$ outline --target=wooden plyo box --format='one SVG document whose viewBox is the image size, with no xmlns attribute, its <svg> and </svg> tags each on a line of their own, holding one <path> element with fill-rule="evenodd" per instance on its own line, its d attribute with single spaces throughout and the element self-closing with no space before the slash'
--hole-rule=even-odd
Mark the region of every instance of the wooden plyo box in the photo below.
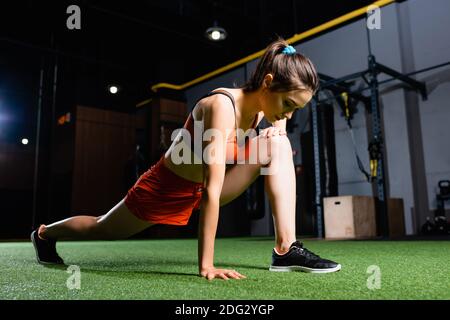
<svg viewBox="0 0 450 320">
<path fill-rule="evenodd" d="M 405 230 L 404 207 L 403 198 L 389 198 L 388 203 L 388 207 L 389 215 L 388 213 L 389 225 L 389 236 L 392 238 L 405 236 Z"/>
<path fill-rule="evenodd" d="M 340 196 L 324 198 L 324 211 L 325 237 L 328 239 L 345 239 L 372 238 L 377 236 L 376 212 L 375 207 L 375 198 L 366 196 Z M 390 198 L 388 202 L 389 237 L 400 237 L 405 236 L 403 199 L 395 198 Z"/>
<path fill-rule="evenodd" d="M 376 225 L 375 202 L 373 197 L 361 196 L 339 196 L 337 197 L 332 197 L 324 198 L 324 209 L 325 237 L 328 239 L 343 239 L 366 238 L 376 237 Z"/>
</svg>

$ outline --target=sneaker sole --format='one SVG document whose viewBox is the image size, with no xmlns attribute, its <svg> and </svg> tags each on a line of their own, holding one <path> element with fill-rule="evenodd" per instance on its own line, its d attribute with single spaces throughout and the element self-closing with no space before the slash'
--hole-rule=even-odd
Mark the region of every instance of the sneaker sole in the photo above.
<svg viewBox="0 0 450 320">
<path fill-rule="evenodd" d="M 341 266 L 339 263 L 337 266 L 333 268 L 323 269 L 317 269 L 299 266 L 282 266 L 284 267 L 278 266 L 270 266 L 269 271 L 278 272 L 295 272 L 297 271 L 311 273 L 329 273 L 336 272 L 340 270 L 341 270 Z"/>
<path fill-rule="evenodd" d="M 56 265 L 65 264 L 63 263 L 59 263 L 49 262 L 41 261 L 39 258 L 37 247 L 36 243 L 35 242 L 34 235 L 36 231 L 33 231 L 31 234 L 31 240 L 33 244 L 34 250 L 35 248 L 36 259 L 39 264 L 46 265 Z"/>
</svg>

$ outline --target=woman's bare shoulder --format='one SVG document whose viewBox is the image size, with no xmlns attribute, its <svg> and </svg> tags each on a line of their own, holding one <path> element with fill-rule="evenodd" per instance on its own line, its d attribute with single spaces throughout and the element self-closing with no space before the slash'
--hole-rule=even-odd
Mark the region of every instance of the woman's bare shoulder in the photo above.
<svg viewBox="0 0 450 320">
<path fill-rule="evenodd" d="M 233 106 L 230 98 L 225 95 L 217 94 L 201 99 L 194 108 L 194 118 L 199 121 L 203 120 L 206 115 L 214 115 L 222 118 L 225 122 L 229 122 L 234 123 L 234 115 Z M 219 88 L 212 91 L 223 89 L 222 88 Z M 223 88 L 225 90 L 227 88 Z"/>
</svg>

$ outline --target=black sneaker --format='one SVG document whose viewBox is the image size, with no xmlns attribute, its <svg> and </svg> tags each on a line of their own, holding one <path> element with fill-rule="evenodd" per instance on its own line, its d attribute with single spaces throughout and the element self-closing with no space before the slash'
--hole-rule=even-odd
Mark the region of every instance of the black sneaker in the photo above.
<svg viewBox="0 0 450 320">
<path fill-rule="evenodd" d="M 295 241 L 290 247 L 289 251 L 282 255 L 277 254 L 273 249 L 272 258 L 272 263 L 269 269 L 271 271 L 285 272 L 296 271 L 300 271 L 312 273 L 327 273 L 339 271 L 341 269 L 341 265 L 335 262 L 321 258 L 317 255 L 305 248 L 301 242 Z"/>
<path fill-rule="evenodd" d="M 33 244 L 36 253 L 37 261 L 41 264 L 64 264 L 63 259 L 57 254 L 56 249 L 56 241 L 52 239 L 44 240 L 38 237 L 38 229 L 31 233 L 31 240 Z"/>
</svg>

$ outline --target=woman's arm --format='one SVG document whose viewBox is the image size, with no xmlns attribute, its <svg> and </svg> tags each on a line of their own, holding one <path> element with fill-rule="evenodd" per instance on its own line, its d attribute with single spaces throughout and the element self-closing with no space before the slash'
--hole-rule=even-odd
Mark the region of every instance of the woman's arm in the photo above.
<svg viewBox="0 0 450 320">
<path fill-rule="evenodd" d="M 202 203 L 200 207 L 199 229 L 198 252 L 199 273 L 204 277 L 208 271 L 214 269 L 214 246 L 219 214 L 219 206 L 220 192 L 218 197 L 217 194 L 212 188 L 208 188 L 203 191 Z"/>
<path fill-rule="evenodd" d="M 227 279 L 232 278 L 239 279 L 244 277 L 234 270 L 216 269 L 214 266 L 214 245 L 218 222 L 220 203 L 220 196 L 225 175 L 226 145 L 226 136 L 230 129 L 234 127 L 234 113 L 232 107 L 227 99 L 217 97 L 204 107 L 204 113 L 203 117 L 204 125 L 204 138 L 203 147 L 204 189 L 200 208 L 199 231 L 198 256 L 199 270 L 200 275 L 210 280 L 214 278 L 218 278 Z"/>
</svg>

